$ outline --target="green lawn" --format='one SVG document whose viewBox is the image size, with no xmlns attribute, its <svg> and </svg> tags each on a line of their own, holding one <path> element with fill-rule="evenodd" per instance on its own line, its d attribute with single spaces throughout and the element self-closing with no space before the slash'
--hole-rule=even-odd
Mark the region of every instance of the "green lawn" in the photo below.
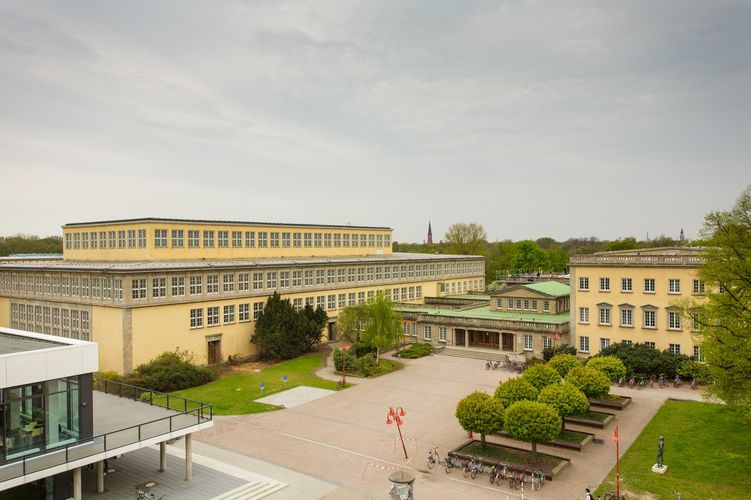
<svg viewBox="0 0 751 500">
<path fill-rule="evenodd" d="M 228 375 L 208 384 L 173 393 L 183 397 L 213 404 L 213 412 L 218 415 L 232 415 L 264 412 L 279 409 L 274 406 L 254 402 L 253 400 L 284 390 L 283 376 L 287 374 L 288 380 L 286 388 L 291 388 L 302 385 L 335 390 L 337 386 L 336 382 L 325 380 L 316 376 L 315 371 L 321 367 L 321 354 L 311 354 L 269 366 L 259 372 Z M 260 389 L 261 381 L 266 386 L 262 394 Z"/>
<path fill-rule="evenodd" d="M 751 433 L 747 424 L 741 422 L 729 407 L 717 404 L 668 400 L 659 410 L 621 460 L 621 490 L 639 493 L 649 492 L 661 499 L 675 499 L 674 492 L 680 492 L 683 499 L 724 499 L 749 498 L 751 491 Z M 664 462 L 668 467 L 667 473 L 661 476 L 650 471 L 655 462 L 659 435 L 665 436 Z M 597 490 L 596 495 L 615 489 L 615 470 Z"/>
</svg>

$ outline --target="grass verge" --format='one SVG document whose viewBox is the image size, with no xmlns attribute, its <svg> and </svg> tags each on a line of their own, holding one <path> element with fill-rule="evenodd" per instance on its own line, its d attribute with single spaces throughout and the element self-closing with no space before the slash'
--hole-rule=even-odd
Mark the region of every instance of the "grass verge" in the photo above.
<svg viewBox="0 0 751 500">
<path fill-rule="evenodd" d="M 265 412 L 278 409 L 278 407 L 254 402 L 255 399 L 298 386 L 308 386 L 334 390 L 338 388 L 336 382 L 325 380 L 316 376 L 315 371 L 320 368 L 322 354 L 314 353 L 269 366 L 258 372 L 227 375 L 208 384 L 173 393 L 186 398 L 211 403 L 215 414 L 220 415 L 233 415 Z M 289 378 L 285 388 L 283 381 L 284 374 Z M 260 382 L 264 382 L 264 392 L 260 388 Z"/>
<path fill-rule="evenodd" d="M 747 425 L 740 420 L 732 409 L 720 404 L 667 400 L 621 459 L 621 491 L 627 490 L 633 493 L 650 493 L 660 498 L 675 498 L 674 492 L 680 492 L 683 498 L 747 498 L 751 489 L 751 441 Z M 651 472 L 651 467 L 655 463 L 658 440 L 661 434 L 665 437 L 664 463 L 669 467 L 665 476 Z M 615 472 L 611 471 L 608 477 L 597 490 L 595 496 L 615 489 Z"/>
</svg>

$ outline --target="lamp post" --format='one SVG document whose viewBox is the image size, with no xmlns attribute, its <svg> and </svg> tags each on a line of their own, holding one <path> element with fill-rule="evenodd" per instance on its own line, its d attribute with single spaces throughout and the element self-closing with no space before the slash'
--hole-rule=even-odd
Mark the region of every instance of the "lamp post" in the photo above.
<svg viewBox="0 0 751 500">
<path fill-rule="evenodd" d="M 620 500 L 620 478 L 619 455 L 619 440 L 618 427 L 617 425 L 614 432 L 613 439 L 616 444 L 616 498 Z"/>
<path fill-rule="evenodd" d="M 390 407 L 388 412 L 386 421 L 387 425 L 391 425 L 392 423 L 396 423 L 404 453 L 406 459 L 408 459 L 406 448 L 403 437 L 401 432 L 402 418 L 400 418 L 406 415 L 406 413 L 402 407 L 397 407 L 396 411 L 393 407 Z"/>
<path fill-rule="evenodd" d="M 347 344 L 340 344 L 340 350 L 342 353 L 342 388 L 346 387 L 346 360 L 347 360 L 346 356 L 347 352 L 351 346 Z"/>
</svg>

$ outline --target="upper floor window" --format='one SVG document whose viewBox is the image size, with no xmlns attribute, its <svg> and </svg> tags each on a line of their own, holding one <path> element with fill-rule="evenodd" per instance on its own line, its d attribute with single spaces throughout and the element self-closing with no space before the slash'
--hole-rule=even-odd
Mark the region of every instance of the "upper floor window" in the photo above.
<svg viewBox="0 0 751 500">
<path fill-rule="evenodd" d="M 220 247 L 225 248 L 229 246 L 229 232 L 227 231 L 218 231 L 218 247 Z"/>
<path fill-rule="evenodd" d="M 676 294 L 680 293 L 680 279 L 669 279 L 669 285 L 668 292 L 672 294 Z"/>
<path fill-rule="evenodd" d="M 621 281 L 621 291 L 624 292 L 632 292 L 632 278 L 622 278 Z"/>
<path fill-rule="evenodd" d="M 589 289 L 589 281 L 588 277 L 579 277 L 579 290 L 584 291 L 588 291 Z"/>
<path fill-rule="evenodd" d="M 160 248 L 167 247 L 167 229 L 155 229 L 155 247 Z"/>
<path fill-rule="evenodd" d="M 258 247 L 260 248 L 264 248 L 268 246 L 268 233 L 266 232 L 258 232 Z"/>
<path fill-rule="evenodd" d="M 601 277 L 600 280 L 600 291 L 610 291 L 610 279 L 607 277 Z"/>
<path fill-rule="evenodd" d="M 253 231 L 246 231 L 245 234 L 245 243 L 246 247 L 252 248 L 255 247 L 255 232 Z"/>
<path fill-rule="evenodd" d="M 604 325 L 611 325 L 611 308 L 608 306 L 599 306 L 599 324 Z"/>
<path fill-rule="evenodd" d="M 188 247 L 191 248 L 198 248 L 200 245 L 200 231 L 196 230 L 188 230 Z"/>
<path fill-rule="evenodd" d="M 209 248 L 213 248 L 214 246 L 214 232 L 213 230 L 211 231 L 205 231 L 203 232 L 204 238 L 204 247 Z"/>
<path fill-rule="evenodd" d="M 184 230 L 172 230 L 172 247 L 179 248 L 180 248 L 184 246 Z"/>
<path fill-rule="evenodd" d="M 238 247 L 242 247 L 242 231 L 232 231 L 232 246 L 236 248 Z"/>
<path fill-rule="evenodd" d="M 693 290 L 692 290 L 694 294 L 703 294 L 705 290 L 705 286 L 703 281 L 702 280 L 694 279 L 693 282 Z"/>
<path fill-rule="evenodd" d="M 653 278 L 645 278 L 644 281 L 644 292 L 649 293 L 654 293 L 655 291 L 655 279 Z"/>
</svg>

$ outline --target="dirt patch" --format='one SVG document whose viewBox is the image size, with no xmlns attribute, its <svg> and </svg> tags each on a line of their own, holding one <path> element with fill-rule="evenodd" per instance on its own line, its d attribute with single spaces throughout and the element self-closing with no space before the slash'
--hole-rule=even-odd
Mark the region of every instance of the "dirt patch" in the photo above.
<svg viewBox="0 0 751 500">
<path fill-rule="evenodd" d="M 273 364 L 268 361 L 250 361 L 248 362 L 242 363 L 235 365 L 228 365 L 223 367 L 221 371 L 221 376 L 224 376 L 241 373 L 248 373 L 257 372 Z"/>
</svg>

